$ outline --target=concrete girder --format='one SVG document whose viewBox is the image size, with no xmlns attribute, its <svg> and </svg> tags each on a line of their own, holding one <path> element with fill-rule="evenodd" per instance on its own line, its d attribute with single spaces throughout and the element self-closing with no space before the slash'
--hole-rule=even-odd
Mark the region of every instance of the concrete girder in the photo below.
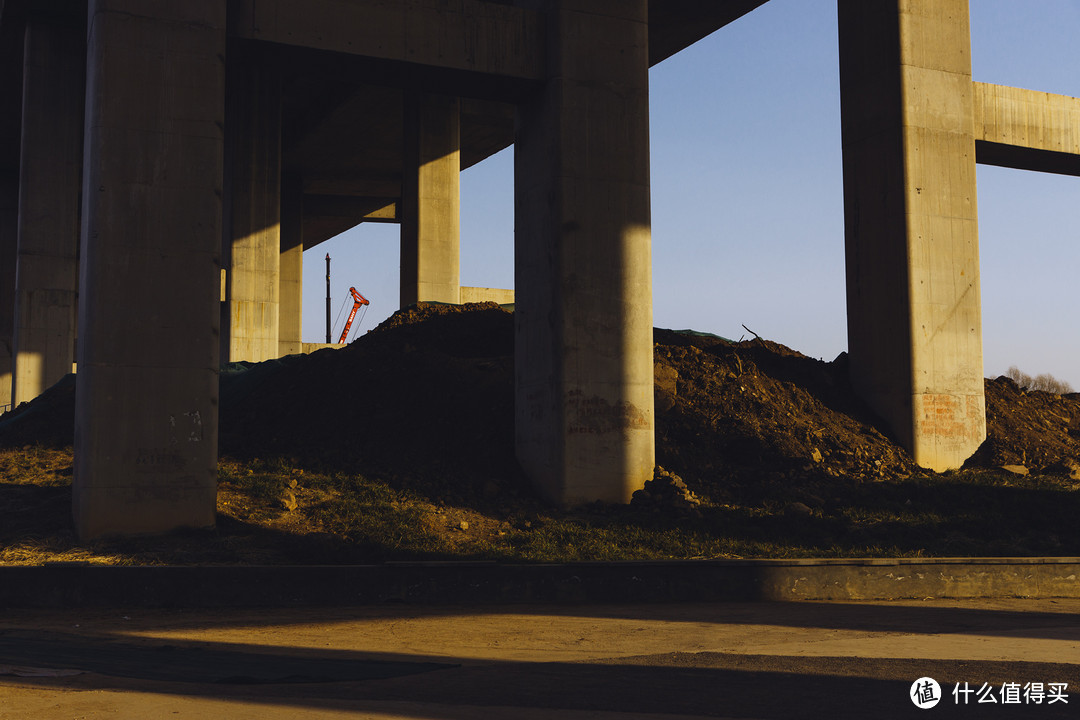
<svg viewBox="0 0 1080 720">
<path fill-rule="evenodd" d="M 1080 176 L 1080 98 L 977 82 L 973 84 L 974 98 L 974 121 L 977 161 L 981 163 L 1028 170 Z"/>
<path fill-rule="evenodd" d="M 398 222 L 397 209 L 398 203 L 396 199 L 389 202 L 387 198 L 375 197 L 361 197 L 349 195 L 304 195 L 304 214 L 314 217 L 354 218 L 361 222 Z"/>
<path fill-rule="evenodd" d="M 284 45 L 291 45 L 448 70 L 464 71 L 491 78 L 538 81 L 544 77 L 543 37 L 540 16 L 526 9 L 480 0 L 400 0 L 392 3 L 379 0 L 356 0 L 347 4 L 330 0 L 310 0 L 300 3 L 283 0 L 239 0 L 233 12 L 233 27 L 238 37 Z"/>
<path fill-rule="evenodd" d="M 747 14 L 763 4 L 768 0 L 653 0 L 649 5 L 649 62 L 651 66 L 656 64 L 697 42 L 715 31 Z"/>
</svg>

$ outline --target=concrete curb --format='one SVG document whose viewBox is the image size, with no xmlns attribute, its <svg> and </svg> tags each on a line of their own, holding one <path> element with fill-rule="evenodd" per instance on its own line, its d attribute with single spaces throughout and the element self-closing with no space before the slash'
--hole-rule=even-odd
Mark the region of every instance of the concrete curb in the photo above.
<svg viewBox="0 0 1080 720">
<path fill-rule="evenodd" d="M 369 566 L 99 566 L 66 564 L 0 567 L 0 607 L 102 607 L 107 606 L 184 607 L 363 605 L 394 603 L 442 604 L 699 602 L 706 601 L 887 600 L 894 599 L 1016 597 L 1080 598 L 1080 557 L 1054 558 L 959 558 L 732 560 L 515 565 L 492 563 L 391 563 Z"/>
</svg>

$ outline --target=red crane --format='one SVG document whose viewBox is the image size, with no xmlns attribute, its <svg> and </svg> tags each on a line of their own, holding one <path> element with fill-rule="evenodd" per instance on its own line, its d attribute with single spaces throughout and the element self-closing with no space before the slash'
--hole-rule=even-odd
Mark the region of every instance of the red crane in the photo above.
<svg viewBox="0 0 1080 720">
<path fill-rule="evenodd" d="M 352 309 L 345 324 L 343 331 L 339 340 L 339 344 L 345 343 L 353 321 L 358 311 L 361 306 L 369 305 L 369 301 L 360 294 L 353 286 L 349 288 L 354 300 L 354 304 Z"/>
</svg>

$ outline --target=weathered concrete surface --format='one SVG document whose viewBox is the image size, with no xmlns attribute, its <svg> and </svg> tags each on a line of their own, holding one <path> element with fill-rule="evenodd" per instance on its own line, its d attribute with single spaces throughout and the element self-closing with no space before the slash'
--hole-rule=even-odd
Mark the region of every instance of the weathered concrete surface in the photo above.
<svg viewBox="0 0 1080 720">
<path fill-rule="evenodd" d="M 0 3 L 0 94 L 0 154 L 0 410 L 11 404 L 13 384 L 12 367 L 13 362 L 12 347 L 14 328 L 15 274 L 17 245 L 18 201 L 21 143 L 21 107 L 24 51 L 23 44 L 25 33 L 20 25 L 3 22 L 2 3 Z"/>
<path fill-rule="evenodd" d="M 985 439 L 973 108 L 967 0 L 898 0 L 876 3 L 842 0 L 839 4 L 847 279 L 848 334 L 852 383 L 920 465 L 939 471 L 960 466 Z"/>
<path fill-rule="evenodd" d="M 283 184 L 281 208 L 281 222 L 279 268 L 279 296 L 278 357 L 302 352 L 303 250 L 303 205 L 302 184 L 294 177 Z"/>
<path fill-rule="evenodd" d="M 500 304 L 514 304 L 514 289 L 504 289 L 480 287 L 468 287 L 464 286 L 460 288 L 460 303 L 494 302 Z"/>
<path fill-rule="evenodd" d="M 400 308 L 424 301 L 459 303 L 460 294 L 460 103 L 457 98 L 426 94 L 408 94 L 405 100 L 404 145 L 400 243 Z"/>
<path fill-rule="evenodd" d="M 867 718 L 911 718 L 920 712 L 908 697 L 914 680 L 927 675 L 941 683 L 944 698 L 931 714 L 958 716 L 952 691 L 956 683 L 991 684 L 997 700 L 1003 683 L 1067 683 L 1068 702 L 968 707 L 970 716 L 1075 718 L 1080 673 L 1078 600 L 938 601 L 893 603 L 758 603 L 570 606 L 333 608 L 314 616 L 307 610 L 161 612 L 129 608 L 96 612 L 7 611 L 0 621 L 0 663 L 91 671 L 68 678 L 0 677 L 5 710 L 15 717 L 218 717 L 234 719 L 355 718 L 497 719 L 654 720 L 697 718 Z"/>
<path fill-rule="evenodd" d="M 26 24 L 23 109 L 18 225 L 17 281 L 15 299 L 13 345 L 14 403 L 29 402 L 72 370 L 76 329 L 77 262 L 80 222 L 80 199 L 82 180 L 83 102 L 85 91 L 85 34 L 78 28 L 67 28 L 34 21 Z"/>
<path fill-rule="evenodd" d="M 544 68 L 542 24 L 536 13 L 507 4 L 490 2 L 444 2 L 440 0 L 411 0 L 407 2 L 364 2 L 344 3 L 331 0 L 306 0 L 302 3 L 277 0 L 241 0 L 235 9 L 235 30 L 239 37 L 376 58 L 478 73 L 484 75 L 536 80 L 543 77 Z"/>
<path fill-rule="evenodd" d="M 528 99 L 519 109 L 515 157 L 515 401 L 517 455 L 523 467 L 547 498 L 568 503 L 594 501 L 624 502 L 651 477 L 654 464 L 651 251 L 649 164 L 647 3 L 634 0 L 615 7 L 597 0 L 560 0 L 547 3 L 550 77 L 543 91 Z"/>
<path fill-rule="evenodd" d="M 0 569 L 0 607 L 110 607 L 127 604 L 148 607 L 215 607 L 409 603 L 423 605 L 456 604 L 654 602 L 771 600 L 776 601 L 829 601 L 999 597 L 1080 598 L 1080 558 L 1053 558 L 910 558 L 671 561 L 524 565 L 458 562 L 408 563 L 362 566 L 113 567 L 103 566 L 13 566 Z"/>
<path fill-rule="evenodd" d="M 15 272 L 17 247 L 18 197 L 17 173 L 0 167 L 0 232 L 0 412 L 5 410 L 12 404 L 13 392 L 13 359 L 12 350 L 14 327 Z"/>
<path fill-rule="evenodd" d="M 227 314 L 223 321 L 223 350 L 226 360 L 259 362 L 279 356 L 280 266 L 281 250 L 281 82 L 275 65 L 244 57 L 229 62 L 226 127 L 227 131 L 226 160 L 229 177 L 226 185 L 227 225 L 232 231 L 226 238 L 224 253 L 227 271 Z"/>
<path fill-rule="evenodd" d="M 215 522 L 222 200 L 224 98 L 225 2 L 206 0 L 152 6 L 153 16 L 138 0 L 92 0 L 89 11 L 85 188 L 81 260 L 73 502 L 77 530 L 83 540 L 108 534 L 161 532 L 180 526 L 210 526 Z"/>
<path fill-rule="evenodd" d="M 974 120 L 977 162 L 1021 169 L 1075 175 L 1080 175 L 1080 99 L 1061 95 L 984 83 L 974 83 Z"/>
</svg>

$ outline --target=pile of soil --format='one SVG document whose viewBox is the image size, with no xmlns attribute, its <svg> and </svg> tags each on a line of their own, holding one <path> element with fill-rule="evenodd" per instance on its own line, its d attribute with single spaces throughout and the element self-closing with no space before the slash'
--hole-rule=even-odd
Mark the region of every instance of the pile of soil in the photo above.
<svg viewBox="0 0 1080 720">
<path fill-rule="evenodd" d="M 421 487 L 450 501 L 486 492 L 490 495 L 523 484 L 514 455 L 513 412 L 513 315 L 493 303 L 459 306 L 426 304 L 400 311 L 344 349 L 324 349 L 307 356 L 293 356 L 264 369 L 265 362 L 221 382 L 220 453 L 241 458 L 281 456 L 298 465 L 324 471 L 342 471 L 381 476 L 399 486 Z"/>
<path fill-rule="evenodd" d="M 301 466 L 379 475 L 401 486 L 418 488 L 447 500 L 501 497 L 530 491 L 514 458 L 513 315 L 492 302 L 459 306 L 423 304 L 402 310 L 345 348 L 261 363 L 232 365 L 221 377 L 220 450 L 224 457 L 284 457 Z M 713 336 L 656 329 L 655 346 L 657 464 L 680 476 L 691 490 L 717 502 L 744 485 L 766 483 L 795 487 L 834 477 L 859 482 L 933 474 L 916 467 L 908 453 L 894 443 L 848 385 L 845 357 L 825 363 L 763 339 L 735 343 Z M 1033 472 L 1072 474 L 1080 457 L 1080 393 L 1062 396 L 1022 391 L 1006 377 L 986 383 L 988 439 L 967 466 L 1027 465 Z M 0 418 L 0 446 L 29 444 L 70 445 L 75 383 L 70 378 L 34 401 Z"/>
</svg>

